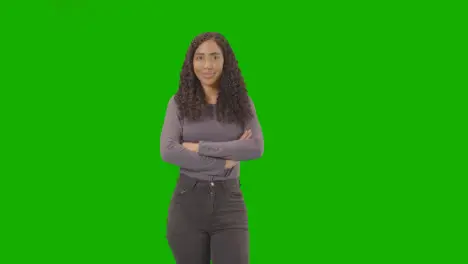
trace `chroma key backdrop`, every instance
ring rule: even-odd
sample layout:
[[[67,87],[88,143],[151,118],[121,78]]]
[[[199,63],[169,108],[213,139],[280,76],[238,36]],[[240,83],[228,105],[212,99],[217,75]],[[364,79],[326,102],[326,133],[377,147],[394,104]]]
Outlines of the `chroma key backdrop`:
[[[179,76],[187,48],[197,34],[207,31],[219,32],[226,36],[235,52],[250,95],[255,104],[265,139],[264,157],[241,164],[241,181],[249,216],[251,259],[252,264],[331,264],[431,263],[444,264],[466,263],[466,248],[461,247],[463,217],[461,204],[463,191],[457,175],[465,175],[458,166],[466,163],[458,138],[463,135],[462,96],[455,88],[462,87],[455,77],[461,74],[456,61],[461,43],[457,20],[462,9],[457,7],[387,3],[246,2],[198,1],[193,2],[51,0],[34,2],[8,1],[0,4],[1,56],[0,86],[2,143],[0,149],[5,154],[0,161],[0,264],[88,264],[123,263],[127,264],[174,263],[165,236],[167,211],[177,177],[177,168],[162,161],[159,152],[159,138],[168,101],[178,88]]]

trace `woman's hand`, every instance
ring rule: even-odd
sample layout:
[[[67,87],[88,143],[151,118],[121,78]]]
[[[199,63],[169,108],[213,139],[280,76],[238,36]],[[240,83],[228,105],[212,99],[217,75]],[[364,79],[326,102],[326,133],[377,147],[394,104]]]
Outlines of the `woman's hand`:
[[[237,165],[240,162],[231,160],[226,160],[225,169],[230,169]]]
[[[194,152],[198,152],[199,148],[199,144],[197,143],[185,142],[181,145],[183,145],[183,147],[189,150]]]
[[[250,139],[250,138],[252,135],[252,133],[250,129],[248,131],[247,129],[239,139],[240,140]]]

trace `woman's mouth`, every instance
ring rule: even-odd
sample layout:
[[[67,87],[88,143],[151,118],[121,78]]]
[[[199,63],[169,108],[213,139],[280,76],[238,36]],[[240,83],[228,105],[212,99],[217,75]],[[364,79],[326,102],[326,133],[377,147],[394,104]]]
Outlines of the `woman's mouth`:
[[[216,74],[214,73],[202,73],[202,76],[205,78],[210,78],[214,76]]]

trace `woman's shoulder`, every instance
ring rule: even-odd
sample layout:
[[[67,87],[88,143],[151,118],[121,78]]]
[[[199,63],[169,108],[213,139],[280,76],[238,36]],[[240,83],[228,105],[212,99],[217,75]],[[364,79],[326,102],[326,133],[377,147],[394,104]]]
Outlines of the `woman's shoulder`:
[[[176,99],[176,95],[174,94],[170,96],[168,100],[168,107],[176,107],[177,104]]]
[[[170,96],[168,102],[171,103],[175,103],[175,99],[176,95],[174,94]]]
[[[246,99],[247,97],[248,104],[251,109],[251,110],[255,111],[255,106],[253,98],[249,95],[246,95]]]
[[[175,95],[171,95],[168,99],[167,104],[167,108],[166,108],[168,112],[176,112],[176,113],[178,112],[178,108],[177,105]]]

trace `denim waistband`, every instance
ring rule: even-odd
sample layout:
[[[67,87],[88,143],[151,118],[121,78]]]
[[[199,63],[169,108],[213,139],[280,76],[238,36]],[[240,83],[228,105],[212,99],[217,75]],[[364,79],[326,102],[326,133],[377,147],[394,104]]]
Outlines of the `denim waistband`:
[[[220,179],[216,179],[211,181],[209,180],[202,180],[191,177],[182,173],[181,173],[178,179],[178,184],[180,184],[190,186],[200,185],[205,186],[210,186],[214,187],[215,186],[236,187],[240,187],[241,185],[240,180],[239,178],[233,179],[223,179],[225,180]]]

